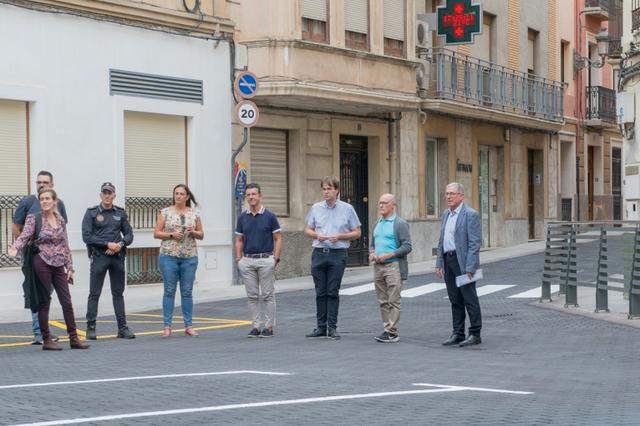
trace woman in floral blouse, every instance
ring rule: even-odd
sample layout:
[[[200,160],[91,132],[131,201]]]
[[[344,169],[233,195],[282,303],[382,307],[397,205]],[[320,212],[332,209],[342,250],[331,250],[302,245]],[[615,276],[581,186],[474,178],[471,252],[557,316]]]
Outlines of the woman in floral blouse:
[[[196,240],[202,240],[204,236],[203,228],[199,213],[195,208],[197,203],[193,194],[185,184],[178,184],[173,191],[173,205],[162,210],[158,217],[154,233],[154,237],[161,240],[159,260],[159,266],[163,276],[164,286],[163,304],[164,326],[162,337],[167,337],[171,336],[171,331],[176,289],[179,281],[180,287],[181,303],[186,336],[198,336],[192,325],[192,319],[193,303],[192,292],[198,261]]]
[[[22,232],[7,252],[12,256],[16,256],[18,252],[31,243],[38,249],[33,250],[32,267],[42,286],[44,286],[49,296],[40,305],[38,309],[38,317],[43,338],[43,350],[62,350],[60,346],[52,340],[49,328],[49,313],[51,301],[50,295],[55,288],[62,310],[70,340],[70,348],[75,349],[86,349],[90,347],[80,340],[77,334],[75,320],[69,287],[69,283],[73,283],[74,270],[69,246],[65,220],[57,210],[57,193],[52,189],[44,189],[39,192],[38,196],[41,207],[41,213],[28,215]],[[41,220],[41,228],[36,236],[36,223]]]

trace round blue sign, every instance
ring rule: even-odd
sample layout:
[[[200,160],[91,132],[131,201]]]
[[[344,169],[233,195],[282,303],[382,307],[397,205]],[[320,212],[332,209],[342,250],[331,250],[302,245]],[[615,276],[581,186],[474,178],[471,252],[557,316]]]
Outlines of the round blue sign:
[[[243,98],[250,98],[256,95],[258,86],[258,82],[257,77],[253,74],[249,72],[240,73],[236,79],[235,85],[238,92]]]

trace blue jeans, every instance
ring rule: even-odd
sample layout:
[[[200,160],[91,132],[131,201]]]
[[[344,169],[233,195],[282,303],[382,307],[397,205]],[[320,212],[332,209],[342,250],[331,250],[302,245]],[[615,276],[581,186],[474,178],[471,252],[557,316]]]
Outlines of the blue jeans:
[[[198,257],[182,258],[160,254],[159,259],[159,266],[163,276],[164,286],[163,304],[164,324],[165,327],[171,327],[173,313],[175,302],[175,295],[178,283],[180,283],[181,304],[185,327],[192,326],[192,319],[193,303],[192,292],[196,271],[198,264]]]
[[[41,331],[38,318],[38,314],[37,312],[33,313],[32,311],[32,330],[34,335],[41,335]]]

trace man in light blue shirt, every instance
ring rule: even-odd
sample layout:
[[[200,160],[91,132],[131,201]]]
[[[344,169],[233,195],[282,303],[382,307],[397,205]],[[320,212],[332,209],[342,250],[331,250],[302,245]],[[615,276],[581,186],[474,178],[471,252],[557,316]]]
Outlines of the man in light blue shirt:
[[[324,176],[321,181],[321,185],[324,200],[313,205],[306,219],[305,233],[313,239],[313,246],[311,273],[315,284],[317,313],[317,328],[305,336],[310,338],[327,337],[331,339],[339,339],[340,335],[336,332],[339,301],[339,291],[343,274],[347,261],[347,249],[350,245],[351,240],[359,238],[361,234],[361,224],[352,206],[338,199],[339,191],[339,180],[335,177]]]
[[[391,194],[385,194],[380,197],[378,205],[381,216],[374,228],[370,250],[369,261],[374,263],[374,282],[378,301],[384,326],[383,334],[375,337],[376,341],[383,343],[393,343],[399,341],[398,329],[397,327],[400,316],[401,293],[402,281],[407,279],[408,269],[406,256],[411,252],[412,248],[408,223],[398,216],[395,211],[396,204],[395,197]]]

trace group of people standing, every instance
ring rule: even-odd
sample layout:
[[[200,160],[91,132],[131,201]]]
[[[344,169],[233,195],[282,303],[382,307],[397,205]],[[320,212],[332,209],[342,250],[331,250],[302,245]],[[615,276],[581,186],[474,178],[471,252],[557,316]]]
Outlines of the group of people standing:
[[[69,288],[74,281],[74,268],[66,230],[67,218],[65,206],[53,188],[53,175],[43,170],[37,177],[38,196],[23,197],[13,217],[14,244],[9,247],[11,257],[21,253],[23,262],[25,307],[31,310],[35,344],[42,344],[44,350],[61,350],[57,337],[51,333],[48,322],[51,296],[54,289],[61,304],[72,350],[90,348],[78,335]],[[340,183],[336,177],[325,176],[321,181],[323,201],[313,204],[305,220],[305,234],[312,239],[311,271],[316,293],[316,327],[305,337],[341,339],[337,330],[340,286],[347,263],[347,251],[352,241],[361,237],[361,223],[353,207],[339,199]],[[448,208],[443,215],[437,253],[436,274],[445,280],[452,311],[453,331],[443,345],[466,346],[480,344],[481,314],[475,283],[458,286],[455,278],[466,274],[470,282],[479,267],[481,232],[478,212],[464,205],[464,187],[457,182],[446,186],[445,196]],[[236,230],[235,259],[246,289],[252,321],[249,337],[273,337],[276,320],[275,270],[280,261],[283,240],[277,216],[263,206],[261,188],[256,182],[246,185],[245,193],[248,209],[238,216]],[[133,242],[134,235],[125,210],[113,204],[116,194],[115,185],[106,181],[100,188],[100,203],[87,209],[82,222],[82,236],[90,258],[90,286],[87,307],[87,340],[97,340],[96,324],[99,300],[105,277],[109,273],[113,303],[118,329],[117,338],[134,339],[136,334],[127,326],[124,301],[126,248]],[[159,212],[153,237],[160,240],[159,266],[164,280],[162,338],[171,336],[176,291],[179,284],[185,335],[194,337],[199,335],[193,327],[193,286],[198,265],[197,242],[205,237],[194,193],[186,185],[180,184],[173,188],[172,204]],[[396,201],[393,194],[383,194],[378,201],[379,218],[372,230],[369,259],[373,265],[375,289],[383,323],[383,332],[374,339],[382,343],[398,343],[402,284],[408,277],[407,255],[412,251],[409,224],[396,214]],[[464,333],[467,313],[470,320],[469,334]]]
[[[56,293],[62,307],[71,349],[88,349],[89,345],[79,338],[69,288],[74,282],[74,269],[67,233],[67,216],[65,207],[54,189],[53,175],[47,171],[40,171],[37,176],[38,194],[25,197],[19,203],[14,214],[12,228],[15,240],[7,252],[13,257],[21,253],[24,279],[25,308],[32,310],[33,344],[41,344],[44,350],[61,350],[58,337],[51,333],[48,322],[52,291]],[[82,222],[82,235],[90,260],[90,286],[86,313],[87,324],[86,339],[97,340],[96,323],[99,300],[107,271],[109,274],[113,303],[118,329],[117,338],[134,339],[136,334],[127,326],[124,300],[126,247],[133,242],[133,231],[124,209],[113,204],[116,194],[115,185],[106,181],[100,188],[100,203],[87,209]],[[192,290],[198,262],[196,241],[204,238],[203,228],[194,195],[186,185],[180,184],[173,189],[171,206],[163,209],[158,216],[153,236],[161,241],[159,263],[164,283],[163,305],[164,321],[163,337],[170,337],[176,289],[179,281],[186,336],[198,336],[192,325]]]
[[[481,227],[478,212],[464,205],[464,186],[458,183],[450,183],[446,188],[445,197],[448,207],[443,215],[437,253],[436,274],[445,280],[452,311],[453,332],[442,344],[448,346],[456,344],[462,347],[480,344],[481,314],[475,282],[471,281],[479,267],[479,252],[481,244]],[[336,340],[342,338],[337,331],[340,286],[347,263],[347,251],[352,241],[361,237],[361,223],[353,207],[339,199],[340,183],[336,177],[325,176],[321,180],[323,201],[313,204],[305,220],[305,234],[312,239],[311,273],[314,281],[316,297],[316,327],[305,337],[310,338],[326,338]],[[246,186],[245,197],[249,208],[238,217],[236,231],[236,261],[245,285],[253,323],[248,337],[273,337],[276,308],[275,295],[275,268],[279,264],[282,245],[281,230],[276,215],[263,207],[260,185],[253,183]],[[369,258],[374,270],[374,283],[383,323],[383,332],[373,338],[380,343],[394,343],[399,341],[398,325],[400,317],[401,293],[402,284],[408,277],[407,256],[412,249],[409,224],[396,214],[396,201],[393,194],[383,194],[378,201],[379,219],[373,228]],[[456,277],[466,275],[470,283],[460,286],[456,285]],[[469,334],[464,333],[467,313],[470,320]]]

